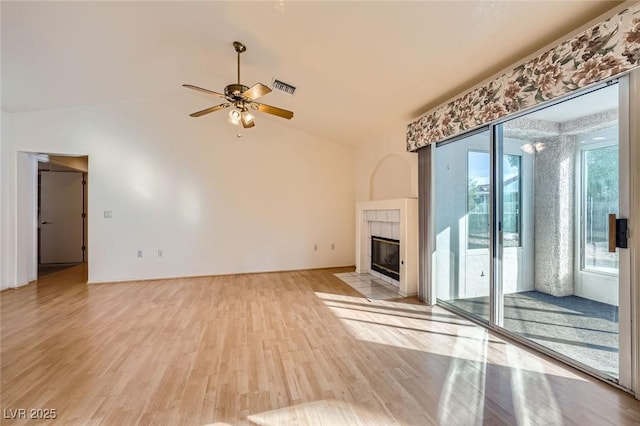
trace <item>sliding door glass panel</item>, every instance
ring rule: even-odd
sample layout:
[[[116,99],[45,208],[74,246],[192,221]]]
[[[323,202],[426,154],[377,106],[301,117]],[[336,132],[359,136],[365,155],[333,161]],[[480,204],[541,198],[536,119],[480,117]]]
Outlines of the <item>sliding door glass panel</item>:
[[[511,295],[533,290],[534,286],[534,271],[533,264],[534,242],[532,210],[533,178],[534,154],[527,151],[526,143],[519,139],[511,137],[512,132],[503,128],[503,140],[497,142],[502,144],[502,182],[498,184],[502,202],[501,237],[502,249],[501,274],[503,295]],[[512,304],[507,297],[502,308],[503,316],[503,323],[497,324],[503,326],[505,321],[509,322],[512,318]]]
[[[490,137],[488,130],[437,147],[435,151],[436,161],[435,173],[436,189],[435,215],[436,219],[436,289],[439,302],[451,305],[483,321],[489,321],[490,267],[489,247],[490,243],[490,163],[489,159]]]
[[[504,328],[594,370],[611,377],[618,377],[618,286],[616,253],[607,253],[608,243],[607,215],[618,211],[618,155],[617,148],[618,86],[613,85],[506,122],[502,125],[503,179],[496,190],[501,194],[503,232],[498,236],[502,249],[501,275]]]

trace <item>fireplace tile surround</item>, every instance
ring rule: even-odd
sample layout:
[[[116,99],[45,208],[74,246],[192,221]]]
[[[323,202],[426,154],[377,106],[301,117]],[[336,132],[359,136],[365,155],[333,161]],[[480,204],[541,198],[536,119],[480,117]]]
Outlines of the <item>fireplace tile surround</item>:
[[[406,198],[408,199],[385,200],[362,202],[357,204],[356,213],[356,273],[370,274],[398,288],[398,294],[402,297],[417,295],[418,267],[418,248],[417,229],[418,225],[417,199]],[[400,241],[400,279],[396,280],[371,270],[371,235]]]

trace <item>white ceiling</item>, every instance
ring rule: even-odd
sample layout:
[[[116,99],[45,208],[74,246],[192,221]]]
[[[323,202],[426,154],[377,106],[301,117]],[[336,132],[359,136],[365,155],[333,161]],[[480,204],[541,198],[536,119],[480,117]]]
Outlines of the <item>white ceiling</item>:
[[[249,86],[259,81],[271,86],[273,76],[298,86],[294,97],[275,91],[263,98],[263,102],[295,111],[295,116],[287,125],[340,143],[361,144],[372,138],[403,132],[405,125],[420,114],[554,40],[620,3],[603,1],[544,1],[302,2],[284,1],[242,2],[1,2],[1,36],[2,110],[16,112],[143,99],[170,102],[178,96],[193,100],[189,113],[218,103],[181,87],[184,82],[219,91],[236,79],[235,53],[231,44],[236,39],[248,45],[242,57],[242,83]],[[261,114],[256,119],[279,119]]]

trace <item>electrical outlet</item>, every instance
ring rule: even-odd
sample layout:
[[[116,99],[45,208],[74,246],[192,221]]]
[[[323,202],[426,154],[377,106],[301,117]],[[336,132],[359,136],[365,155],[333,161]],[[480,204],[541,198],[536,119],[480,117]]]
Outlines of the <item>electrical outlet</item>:
[[[158,257],[163,257],[163,253],[162,249],[158,249],[157,253]]]
[[[317,251],[318,249],[318,245],[316,244],[314,244],[314,251]]]
[[[112,217],[112,211],[104,211],[104,218],[107,219],[111,219]]]
[[[143,252],[142,250],[138,250],[137,253],[137,258],[142,258],[143,256]]]

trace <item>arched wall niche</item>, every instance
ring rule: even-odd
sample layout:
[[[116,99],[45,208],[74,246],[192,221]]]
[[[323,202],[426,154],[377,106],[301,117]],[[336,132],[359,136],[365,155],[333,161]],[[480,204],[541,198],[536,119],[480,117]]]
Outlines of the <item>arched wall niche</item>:
[[[378,162],[371,175],[369,185],[369,201],[408,198],[412,198],[411,183],[411,166],[407,160],[397,154],[391,154],[386,156]]]

